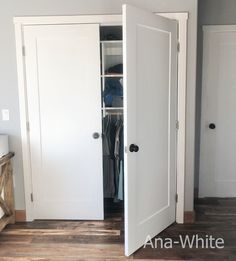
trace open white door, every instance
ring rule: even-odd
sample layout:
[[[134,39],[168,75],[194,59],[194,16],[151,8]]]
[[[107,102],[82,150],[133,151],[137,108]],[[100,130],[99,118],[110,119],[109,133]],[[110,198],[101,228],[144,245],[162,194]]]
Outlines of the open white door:
[[[125,156],[125,254],[130,255],[145,243],[147,236],[153,237],[175,221],[176,169],[176,131],[177,109],[177,26],[176,22],[124,4],[123,12],[124,56],[124,139],[126,151]]]

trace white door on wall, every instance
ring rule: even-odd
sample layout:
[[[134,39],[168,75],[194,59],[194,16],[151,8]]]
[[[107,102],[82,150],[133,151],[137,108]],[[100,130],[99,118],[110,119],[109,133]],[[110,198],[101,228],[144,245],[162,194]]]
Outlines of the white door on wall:
[[[201,137],[200,160],[199,187],[199,197],[236,197],[236,166],[235,162],[236,134],[236,69],[236,26],[218,26],[208,27],[206,26],[204,31],[203,58],[202,104],[201,123]]]
[[[98,136],[102,134],[101,117],[100,56],[99,24],[88,24],[86,25],[56,25],[26,26],[24,32],[24,41],[26,52],[25,58],[29,121],[30,125],[30,142],[34,211],[34,219],[103,219],[103,184],[102,161],[102,137],[93,137],[94,132]]]
[[[125,159],[125,254],[130,255],[144,244],[148,236],[152,238],[175,221],[176,171],[176,139],[177,101],[177,26],[176,22],[130,6],[123,6],[124,57],[124,131],[125,135],[124,139],[126,148]]]

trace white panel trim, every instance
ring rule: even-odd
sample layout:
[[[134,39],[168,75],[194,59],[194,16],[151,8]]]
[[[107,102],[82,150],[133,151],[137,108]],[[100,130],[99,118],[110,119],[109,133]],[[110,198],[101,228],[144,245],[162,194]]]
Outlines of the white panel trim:
[[[48,24],[46,25],[61,24],[71,24],[92,23],[97,23],[101,24],[112,25],[121,24],[122,22],[122,16],[120,15],[78,15],[74,16],[46,16],[18,17],[14,17],[13,20],[15,24],[28,25],[43,25]]]
[[[28,119],[27,104],[27,100],[25,88],[25,70],[24,57],[22,53],[23,43],[23,34],[24,26],[30,25],[57,24],[97,23],[108,25],[122,25],[122,16],[118,14],[119,15],[86,15],[64,16],[19,17],[14,17],[16,45],[17,68],[18,74],[18,83],[20,112],[21,134],[23,160],[25,197],[26,209],[26,220],[31,221],[34,219],[33,214],[33,205],[31,201],[30,195],[32,192],[31,169],[30,160],[30,152],[28,132],[26,124]],[[178,145],[177,150],[177,187],[178,201],[176,205],[176,223],[184,223],[184,199],[185,169],[185,141],[186,119],[186,75],[187,53],[187,27],[188,13],[185,12],[181,13],[155,13],[168,18],[177,20],[179,24],[179,36],[180,50],[178,60],[178,110],[179,128],[177,141]]]
[[[33,221],[33,205],[31,201],[32,185],[31,167],[30,152],[30,148],[29,137],[27,127],[28,118],[27,101],[25,78],[25,62],[22,51],[23,45],[22,24],[16,24],[15,27],[16,49],[17,66],[18,82],[19,99],[20,117],[21,134],[22,152],[23,158],[24,190],[25,194],[26,214],[26,221]]]

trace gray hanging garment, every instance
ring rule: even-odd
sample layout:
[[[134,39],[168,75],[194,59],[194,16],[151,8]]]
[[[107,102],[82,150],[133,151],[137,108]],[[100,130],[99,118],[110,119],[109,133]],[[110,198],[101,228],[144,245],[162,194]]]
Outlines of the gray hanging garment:
[[[120,164],[119,180],[118,189],[118,197],[117,195],[118,200],[123,200],[124,198],[124,164],[122,160],[121,159]]]
[[[107,198],[114,198],[115,196],[115,184],[114,179],[115,181],[114,165],[114,161],[111,157],[110,139],[109,134],[110,136],[110,128],[111,120],[110,116],[108,116],[103,119],[103,168],[103,175],[104,193],[104,197]]]
[[[120,135],[123,125],[123,124],[122,120],[118,120],[116,126],[117,124],[115,139],[114,155],[115,157],[115,199],[118,199],[118,194],[119,182],[120,164]]]

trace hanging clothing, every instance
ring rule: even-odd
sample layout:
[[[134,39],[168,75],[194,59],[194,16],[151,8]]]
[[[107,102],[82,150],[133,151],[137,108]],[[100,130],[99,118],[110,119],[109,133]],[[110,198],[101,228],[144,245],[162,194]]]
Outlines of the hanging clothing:
[[[123,147],[123,119],[117,119],[117,115],[107,115],[103,120],[103,157],[104,179],[104,196],[110,198],[114,198],[114,201],[117,201],[118,199],[119,188],[123,182],[119,174],[123,172],[120,166],[120,160],[123,160],[123,152],[124,154]]]
[[[103,177],[104,191],[104,197],[107,198],[114,198],[115,196],[116,191],[115,186],[114,180],[115,176],[114,169],[114,161],[108,156],[104,156],[103,159],[103,169],[104,173]]]
[[[116,124],[116,128],[115,143],[114,151],[115,161],[115,186],[116,190],[115,197],[117,200],[118,196],[119,181],[120,167],[120,133],[123,126],[123,122],[120,120],[118,120]]]
[[[115,142],[114,152],[115,158],[119,158],[120,154],[120,145],[121,147],[120,140],[120,134],[123,126],[123,122],[120,120],[118,120],[116,125],[117,125],[116,129]]]
[[[121,160],[120,163],[119,181],[118,190],[118,197],[117,195],[118,200],[123,200],[124,198],[124,167],[123,160]]]
[[[103,175],[104,193],[104,197],[107,198],[114,198],[115,196],[115,192],[116,192],[114,180],[115,178],[115,174],[114,169],[115,169],[114,165],[114,161],[111,157],[111,150],[110,146],[111,142],[110,137],[110,117],[108,117],[103,120]]]
[[[124,156],[124,149],[123,130],[123,121],[121,121],[120,124],[119,128],[117,129],[116,140],[115,148],[116,164],[116,168],[117,186],[117,191],[116,198],[119,200],[123,200],[123,196],[124,192],[123,193],[124,187],[124,168],[123,164]]]

